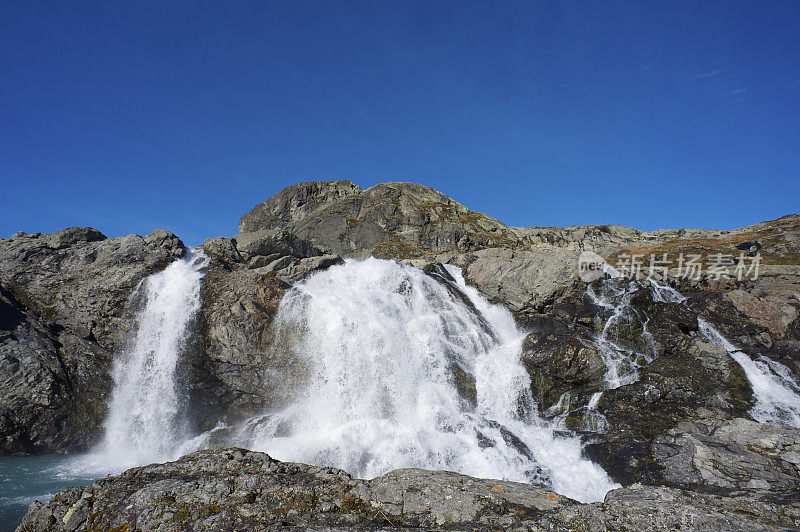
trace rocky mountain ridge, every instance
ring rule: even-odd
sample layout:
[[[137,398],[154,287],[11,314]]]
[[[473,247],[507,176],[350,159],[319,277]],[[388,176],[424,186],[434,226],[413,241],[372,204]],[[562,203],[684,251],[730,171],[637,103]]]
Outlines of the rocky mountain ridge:
[[[584,437],[585,453],[625,486],[655,486],[609,494],[606,505],[542,510],[526,505],[522,517],[481,521],[478,514],[440,523],[431,513],[407,521],[386,509],[387,522],[374,512],[362,521],[350,521],[351,510],[337,505],[333,522],[296,507],[301,522],[381,527],[404,526],[532,526],[529,515],[564,528],[578,524],[563,516],[576,511],[586,529],[627,528],[665,523],[691,529],[687,515],[715,515],[697,528],[736,528],[729,515],[744,512],[760,526],[799,526],[796,494],[800,492],[800,430],[752,419],[755,400],[752,385],[728,351],[704,337],[702,323],[710,323],[755,362],[765,356],[800,376],[800,216],[792,215],[731,231],[685,229],[644,232],[618,226],[588,226],[564,228],[515,228],[465,207],[431,188],[411,183],[384,183],[364,190],[347,181],[301,183],[283,190],[242,216],[237,236],[210,238],[202,247],[211,260],[202,285],[202,309],[181,369],[189,403],[203,407],[186,413],[197,433],[255,415],[292,393],[293,377],[301,371],[276,343],[272,322],[283,294],[297,281],[349,258],[377,257],[398,260],[440,276],[442,263],[461,267],[467,282],[492,301],[508,308],[526,334],[522,356],[541,415]],[[0,400],[0,452],[7,454],[86,450],[99,436],[111,385],[111,360],[125,345],[137,303],[129,297],[142,279],[185,253],[180,239],[168,232],[108,239],[95,230],[71,228],[51,235],[22,235],[0,241],[0,379],[6,392]],[[716,254],[752,257],[757,251],[762,261],[759,278],[703,273],[692,279],[656,273],[657,282],[671,284],[689,297],[684,303],[664,299],[644,274],[619,281],[584,283],[577,274],[578,257],[585,249],[602,254],[612,265],[623,255]],[[610,388],[606,363],[596,338],[611,333],[618,348],[649,353],[635,368],[636,379]],[[29,514],[31,524],[77,514],[79,507],[107,503],[76,490]],[[243,467],[252,457],[224,452],[207,456],[214,472]],[[183,524],[212,518],[194,495],[182,503]],[[79,522],[77,529],[111,525],[118,515]],[[216,503],[228,526],[238,522],[221,498]],[[635,512],[654,507],[653,522],[636,521]],[[187,461],[178,478],[199,478]],[[272,508],[262,508],[271,526],[279,522]],[[667,506],[684,509],[670,517]],[[110,483],[109,490],[131,489]],[[602,391],[596,406],[587,406]],[[359,499],[373,507],[374,499]]]

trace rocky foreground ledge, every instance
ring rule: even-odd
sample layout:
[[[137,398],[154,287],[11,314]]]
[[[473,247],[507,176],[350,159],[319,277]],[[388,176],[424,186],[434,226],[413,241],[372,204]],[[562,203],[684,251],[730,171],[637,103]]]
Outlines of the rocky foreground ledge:
[[[394,471],[372,480],[355,479],[340,469],[277,461],[262,453],[233,448],[192,453],[176,461],[131,469],[117,477],[103,479],[89,487],[67,489],[46,503],[33,502],[18,531],[39,530],[77,531],[92,530],[143,530],[152,531],[203,530],[258,530],[293,527],[315,530],[433,528],[452,530],[518,529],[523,530],[716,530],[785,530],[800,527],[800,503],[777,503],[760,499],[752,493],[717,496],[664,487],[635,485],[609,492],[603,503],[582,504],[548,490],[525,484],[474,478],[450,472],[407,469]]]

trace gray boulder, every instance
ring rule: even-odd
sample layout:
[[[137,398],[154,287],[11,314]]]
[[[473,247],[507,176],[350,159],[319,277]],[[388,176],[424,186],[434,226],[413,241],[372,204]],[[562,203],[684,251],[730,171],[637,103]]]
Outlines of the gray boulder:
[[[779,494],[788,495],[800,493],[800,431],[775,424],[757,422],[742,418],[727,420],[710,418],[691,422],[681,422],[666,433],[655,438],[652,448],[656,462],[664,468],[666,481],[673,485],[689,488],[717,488],[741,490],[762,490],[775,496]]]
[[[577,255],[571,252],[556,248],[542,248],[516,250],[501,248],[492,248],[477,251],[468,255],[463,259],[465,280],[494,302],[503,304],[517,316],[521,318],[542,311],[545,307],[554,303],[576,285]],[[452,260],[457,264],[462,261]]]

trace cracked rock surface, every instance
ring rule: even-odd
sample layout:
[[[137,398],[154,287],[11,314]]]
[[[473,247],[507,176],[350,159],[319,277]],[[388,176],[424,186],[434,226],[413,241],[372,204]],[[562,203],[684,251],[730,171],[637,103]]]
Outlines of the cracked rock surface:
[[[603,503],[582,504],[537,486],[469,477],[451,472],[408,469],[394,471],[371,480],[356,479],[339,469],[276,461],[265,454],[237,449],[195,452],[174,462],[131,469],[120,476],[99,481],[89,487],[64,490],[46,503],[33,503],[18,530],[86,531],[91,530],[137,530],[160,531],[197,530],[266,530],[287,527],[315,530],[392,530],[409,528],[467,530],[513,529],[518,530],[772,530],[800,526],[800,504],[787,502],[779,504],[750,495],[716,497],[664,487],[635,486],[610,492]]]

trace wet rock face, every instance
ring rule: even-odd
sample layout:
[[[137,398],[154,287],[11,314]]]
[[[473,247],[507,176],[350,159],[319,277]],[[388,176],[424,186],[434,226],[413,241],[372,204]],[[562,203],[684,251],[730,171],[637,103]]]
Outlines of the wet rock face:
[[[531,386],[540,409],[545,411],[554,406],[565,393],[583,398],[585,403],[591,394],[601,389],[606,367],[587,330],[578,326],[571,327],[561,320],[546,315],[526,322],[527,327],[532,329],[523,342],[521,360],[531,378]]]
[[[607,419],[606,432],[587,437],[586,455],[604,467],[614,479],[624,484],[638,482],[669,484],[666,478],[670,465],[658,460],[653,454],[652,445],[654,439],[670,430],[682,421],[699,419],[712,414],[724,419],[746,415],[753,403],[751,388],[741,367],[719,345],[707,343],[698,334],[677,333],[664,341],[662,352],[651,362],[638,370],[639,377],[637,381],[603,393],[597,410]],[[657,331],[654,336],[663,338],[663,334]]]
[[[741,367],[722,346],[707,341],[700,332],[698,314],[752,344],[765,329],[727,300],[725,293],[708,292],[695,295],[686,303],[662,302],[648,283],[627,283],[622,291],[615,280],[607,286],[592,287],[595,294],[606,288],[602,305],[577,291],[565,296],[543,314],[523,322],[530,332],[523,345],[522,359],[531,376],[533,392],[544,416],[562,416],[567,428],[584,431],[585,455],[603,466],[614,479],[626,485],[640,482],[703,490],[766,490],[774,494],[791,492],[800,477],[793,464],[792,443],[784,444],[789,461],[769,458],[770,452],[753,452],[745,442],[758,440],[753,428],[763,426],[747,419],[754,402],[751,387]],[[610,390],[603,377],[606,367],[597,355],[599,335],[626,349],[643,350],[648,342],[652,358],[637,369],[637,379]],[[764,436],[771,431],[781,431],[781,438],[791,443],[800,431],[763,424]],[[592,393],[604,390],[596,410],[602,421],[587,416],[587,404]],[[733,427],[742,427],[751,424],[732,441]],[[772,469],[771,475],[753,473],[762,468]]]
[[[283,294],[289,286],[274,275],[248,270],[226,271],[213,261],[201,287],[202,306],[200,321],[200,339],[198,345],[188,353],[186,364],[190,367],[189,385],[191,404],[203,405],[197,416],[199,431],[211,429],[223,415],[230,421],[261,413],[267,405],[276,404],[288,393],[284,385],[290,381],[289,374],[292,366],[285,360],[277,359],[283,353],[272,349],[271,323]],[[280,370],[285,370],[285,375],[280,375]]]
[[[71,228],[49,235],[28,235],[0,240],[0,382],[3,390],[0,401],[0,454],[64,452],[85,448],[98,434],[111,384],[110,371],[113,354],[124,345],[131,321],[125,316],[127,300],[142,278],[161,269],[184,253],[183,243],[168,231],[156,231],[146,237],[131,236],[108,239],[92,228]]]
[[[478,479],[444,471],[399,470],[371,480],[358,480],[335,468],[279,462],[264,454],[236,449],[195,452],[175,462],[132,469],[115,478],[102,480],[87,488],[69,488],[46,503],[33,503],[21,525],[20,530],[175,530],[179,529],[256,530],[290,527],[327,530],[431,528],[456,529],[515,528],[531,530],[652,530],[656,529],[707,530],[764,530],[798,525],[800,507],[793,503],[778,504],[754,497],[710,497],[669,488],[640,486],[610,492],[603,503],[582,504],[535,486],[495,480]]]
[[[737,346],[753,358],[764,355],[779,361],[793,370],[795,374],[800,374],[800,304],[800,275],[796,278],[786,276],[788,278],[764,278],[755,283],[747,283],[732,291],[714,292],[703,292],[692,296],[688,302],[691,309],[712,324]]]

